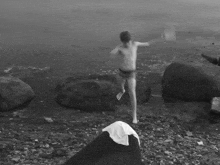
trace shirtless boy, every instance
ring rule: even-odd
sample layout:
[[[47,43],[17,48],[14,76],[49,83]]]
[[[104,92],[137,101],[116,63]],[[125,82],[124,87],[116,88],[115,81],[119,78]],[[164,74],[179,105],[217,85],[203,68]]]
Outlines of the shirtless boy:
[[[112,57],[115,55],[120,55],[122,59],[122,61],[119,68],[119,75],[121,78],[121,83],[120,81],[121,87],[121,92],[119,92],[116,97],[119,101],[125,92],[125,90],[124,86],[127,81],[128,84],[128,90],[130,98],[132,110],[133,123],[138,123],[137,116],[137,108],[136,89],[136,66],[137,52],[137,48],[140,46],[149,46],[153,43],[160,41],[163,41],[163,39],[158,39],[152,40],[148,42],[141,42],[133,41],[132,42],[130,33],[128,31],[124,31],[120,33],[120,39],[122,43],[110,52]]]

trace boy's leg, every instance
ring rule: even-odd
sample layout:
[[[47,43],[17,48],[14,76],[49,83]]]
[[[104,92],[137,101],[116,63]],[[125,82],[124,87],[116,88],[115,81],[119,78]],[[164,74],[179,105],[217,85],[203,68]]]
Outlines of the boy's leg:
[[[125,79],[118,75],[118,80],[121,87],[121,92],[119,92],[116,96],[116,97],[119,101],[125,92],[125,88],[124,88],[126,80],[127,79]]]
[[[132,108],[132,111],[133,123],[138,123],[137,116],[137,106],[136,91],[136,78],[134,77],[132,77],[127,80],[128,82],[128,87],[130,99]]]

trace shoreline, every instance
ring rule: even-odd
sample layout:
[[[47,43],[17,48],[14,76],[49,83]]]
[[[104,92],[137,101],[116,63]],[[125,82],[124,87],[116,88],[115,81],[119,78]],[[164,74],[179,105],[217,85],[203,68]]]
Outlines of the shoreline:
[[[30,85],[36,93],[37,97],[32,101],[28,108],[38,114],[45,111],[49,111],[54,114],[53,109],[62,109],[54,100],[54,90],[57,84],[58,83],[66,78],[79,74],[113,74],[117,68],[113,65],[106,65],[106,61],[109,60],[109,53],[112,48],[110,47],[100,45],[87,47],[70,44],[68,45],[51,45],[37,44],[39,45],[31,44],[21,44],[13,45],[4,45],[0,51],[0,76],[9,75],[9,74],[3,72],[13,66],[17,76],[21,75],[21,79]],[[154,74],[162,76],[165,69],[172,61],[179,60],[186,61],[190,60],[195,61],[201,61],[200,53],[205,53],[214,56],[220,55],[220,45],[216,44],[213,45],[213,38],[209,38],[205,34],[204,38],[198,38],[197,35],[204,35],[204,33],[198,33],[188,32],[184,33],[177,32],[177,42],[171,42],[156,44],[146,48],[141,48],[138,53],[137,63],[137,67],[140,71],[138,81],[145,81],[153,86],[153,94],[160,94],[160,83]],[[46,71],[39,71],[39,73],[35,73],[33,69],[26,69],[29,68],[34,68],[38,69],[47,68],[51,68]],[[186,40],[187,36],[191,36],[192,40]]]

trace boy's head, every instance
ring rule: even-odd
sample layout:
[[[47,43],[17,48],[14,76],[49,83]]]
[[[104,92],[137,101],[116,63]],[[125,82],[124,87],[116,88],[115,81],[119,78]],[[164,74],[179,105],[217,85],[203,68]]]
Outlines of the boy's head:
[[[124,31],[120,33],[120,38],[121,42],[126,43],[128,43],[131,39],[131,35],[128,31]]]

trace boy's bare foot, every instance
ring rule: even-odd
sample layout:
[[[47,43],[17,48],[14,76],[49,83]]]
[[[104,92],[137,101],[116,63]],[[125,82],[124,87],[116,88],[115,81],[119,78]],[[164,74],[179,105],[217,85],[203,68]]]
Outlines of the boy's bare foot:
[[[139,121],[140,120],[134,119],[133,119],[132,123],[135,124],[137,124]]]
[[[116,97],[119,101],[123,95],[125,92],[125,91],[121,92],[116,95]]]

